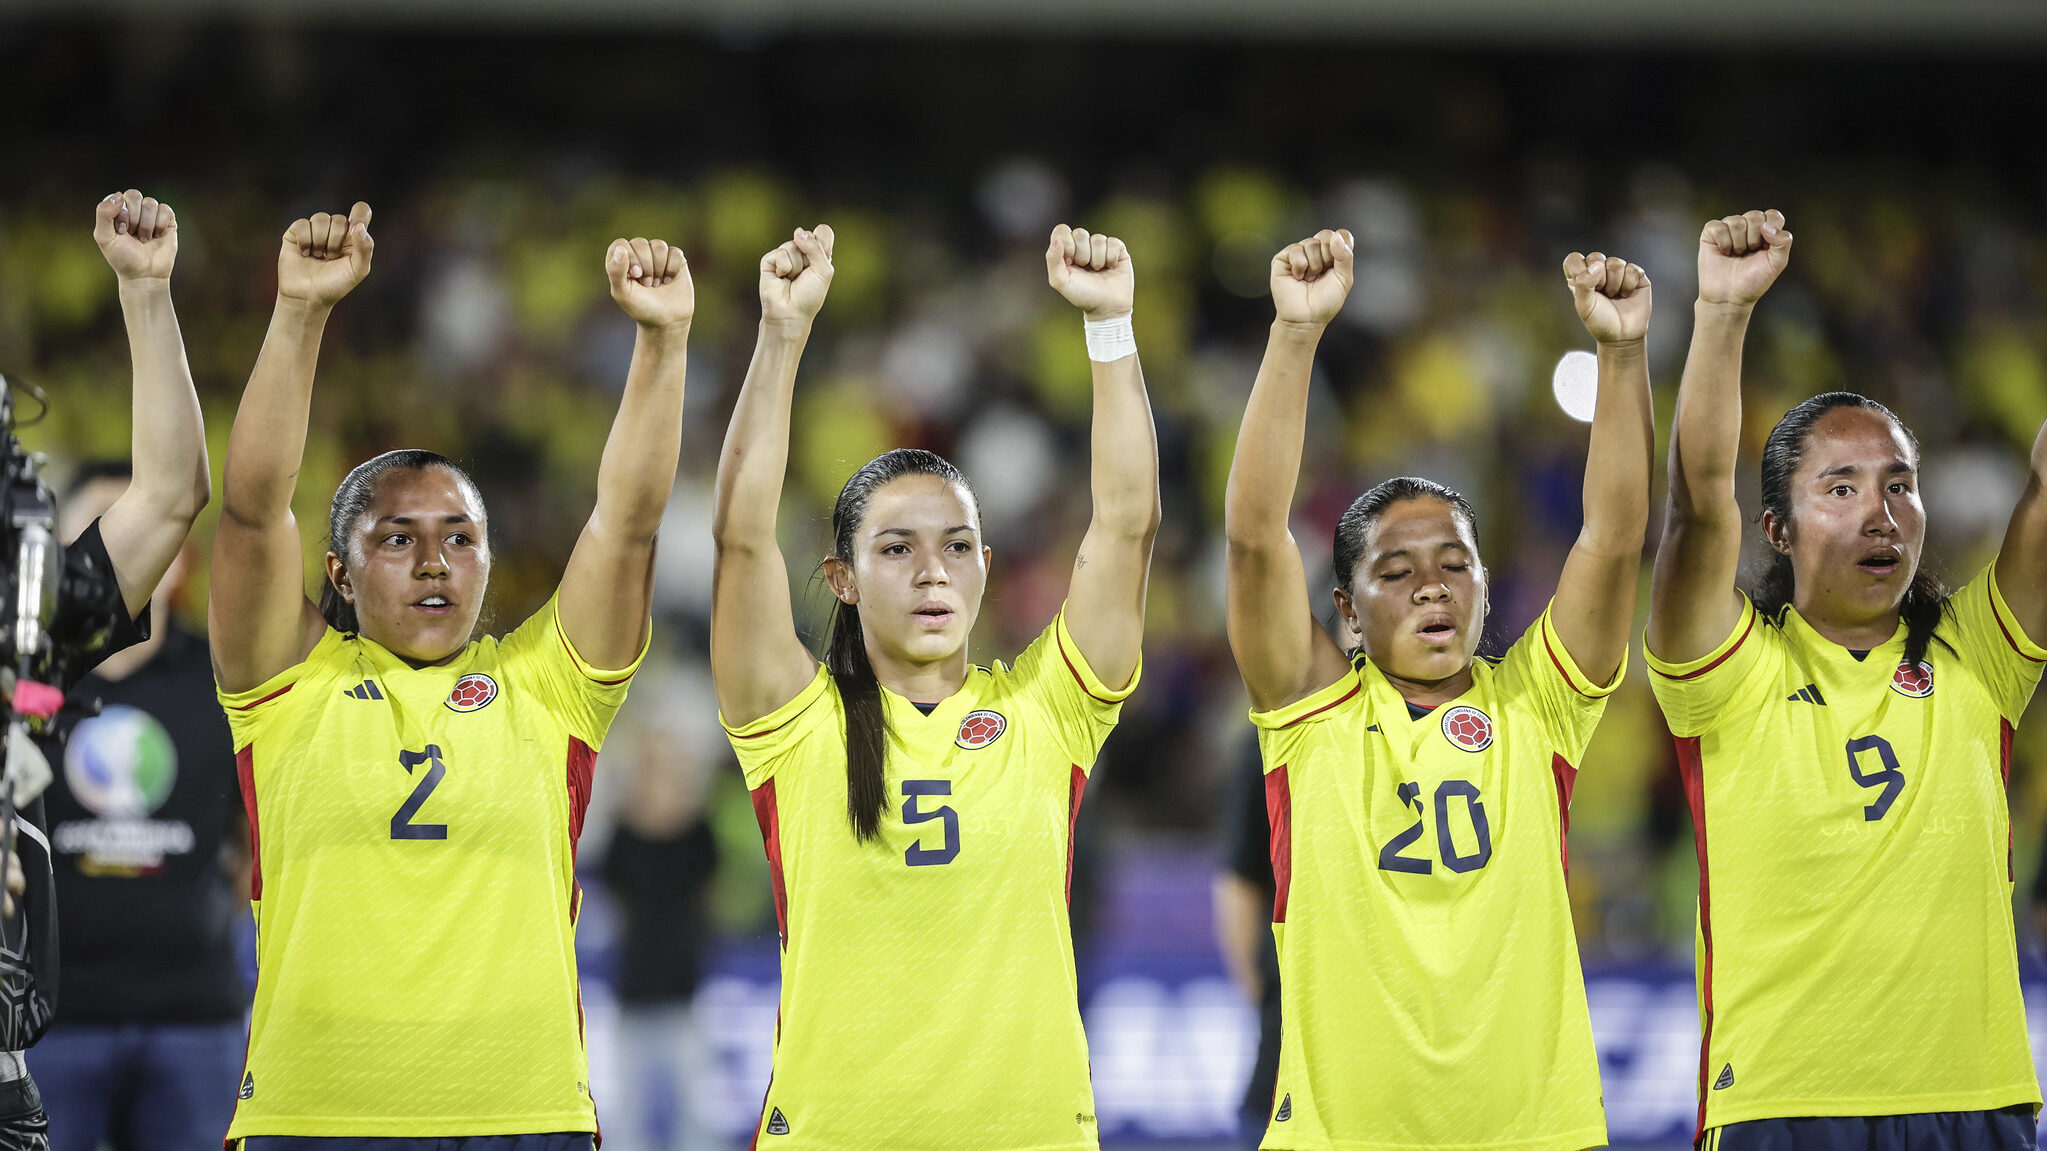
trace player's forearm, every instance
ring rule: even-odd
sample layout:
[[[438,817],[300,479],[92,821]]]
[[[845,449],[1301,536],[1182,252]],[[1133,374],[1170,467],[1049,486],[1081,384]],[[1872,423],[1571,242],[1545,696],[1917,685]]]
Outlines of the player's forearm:
[[[1647,531],[1653,444],[1653,422],[1645,346],[1640,340],[1599,344],[1599,381],[1583,487],[1584,524],[1581,543],[1601,553],[1639,555]]]
[[[1743,343],[1752,307],[1699,301],[1695,309],[1695,326],[1680,387],[1672,433],[1672,500],[1675,513],[1692,520],[1712,520],[1734,515],[1733,488],[1741,422],[1740,385]]]
[[[132,451],[133,489],[163,519],[190,524],[211,497],[204,425],[166,278],[140,278],[121,281],[120,298],[129,340],[133,374]]]
[[[1322,328],[1276,321],[1245,411],[1233,457],[1225,499],[1225,536],[1231,548],[1270,549],[1289,545],[1287,523],[1295,492],[1302,455],[1308,393],[1314,355]]]
[[[776,521],[787,467],[794,382],[809,328],[792,329],[764,323],[722,447],[714,499],[712,534],[720,547],[775,546]]]
[[[1155,534],[1161,519],[1158,457],[1155,428],[1138,358],[1135,354],[1107,363],[1093,362],[1094,400],[1091,430],[1092,533],[1098,531],[1123,539],[1149,541]]]
[[[599,468],[596,512],[606,531],[621,540],[650,541],[657,535],[672,490],[679,461],[684,403],[688,325],[676,329],[640,327],[620,406],[609,434]]]
[[[231,429],[223,485],[223,514],[248,524],[263,524],[287,515],[304,454],[315,369],[329,309],[281,296]]]

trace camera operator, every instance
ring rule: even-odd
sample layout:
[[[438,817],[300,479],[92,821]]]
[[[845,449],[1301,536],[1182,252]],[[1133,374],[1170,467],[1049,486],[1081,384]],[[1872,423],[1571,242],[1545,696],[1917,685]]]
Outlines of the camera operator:
[[[28,700],[53,688],[63,692],[106,657],[147,637],[149,600],[210,495],[202,420],[168,286],[177,251],[177,224],[171,208],[133,190],[107,196],[97,207],[93,236],[116,275],[133,366],[132,483],[64,552],[43,654],[9,649],[19,671],[41,672],[42,683],[15,683],[9,701],[16,714],[40,714]],[[10,742],[7,768],[17,809],[8,854],[21,865],[23,895],[9,907],[0,931],[0,1151],[48,1148],[47,1119],[21,1053],[47,1028],[57,995],[55,888],[39,790],[48,780],[46,761],[35,773],[24,750]],[[47,489],[34,474],[34,461],[23,455],[7,427],[11,500],[24,491],[47,500]],[[26,596],[32,573],[15,569],[15,551],[7,551],[12,601]],[[24,529],[19,505],[8,528],[13,536],[48,530],[47,522]],[[61,763],[61,748],[46,738],[40,760]]]

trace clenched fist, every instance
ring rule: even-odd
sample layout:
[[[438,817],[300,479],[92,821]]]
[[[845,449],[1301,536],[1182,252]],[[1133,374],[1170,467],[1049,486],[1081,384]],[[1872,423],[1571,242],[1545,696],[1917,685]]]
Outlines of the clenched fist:
[[[759,268],[759,286],[763,323],[807,328],[819,312],[828,292],[834,273],[832,258],[835,235],[829,224],[819,224],[815,230],[796,229],[792,238],[763,256]]]
[[[96,206],[94,237],[106,260],[121,281],[170,278],[178,247],[176,217],[170,206],[131,188],[124,193],[111,193]]]
[[[688,325],[694,314],[694,286],[683,251],[660,239],[615,239],[607,250],[606,269],[612,297],[633,320],[643,327],[662,328]]]
[[[1563,270],[1578,314],[1590,334],[1601,344],[1627,343],[1645,339],[1652,307],[1650,281],[1645,271],[1637,265],[1596,252],[1588,256],[1573,252],[1563,262]]]
[[[348,294],[369,273],[374,245],[367,228],[373,212],[365,202],[356,202],[347,215],[321,213],[295,221],[283,235],[279,257],[279,296],[328,309]]]
[[[1272,260],[1270,282],[1278,320],[1292,324],[1326,326],[1341,309],[1354,282],[1352,234],[1346,229],[1325,230],[1281,250]]]
[[[1709,222],[1702,231],[1698,261],[1699,297],[1702,302],[1743,306],[1752,305],[1764,295],[1787,265],[1793,237],[1784,227],[1784,215],[1774,210],[1754,211]]]
[[[1098,321],[1131,314],[1134,298],[1134,268],[1129,254],[1122,240],[1060,224],[1052,230],[1046,256],[1049,284],[1070,302],[1082,310],[1087,320]]]

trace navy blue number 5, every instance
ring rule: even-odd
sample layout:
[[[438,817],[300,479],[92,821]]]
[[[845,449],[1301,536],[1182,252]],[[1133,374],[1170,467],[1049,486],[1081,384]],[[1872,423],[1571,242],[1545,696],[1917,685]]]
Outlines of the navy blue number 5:
[[[918,810],[918,798],[925,796],[944,796],[950,794],[950,780],[906,780],[901,784],[905,800],[902,810],[902,820],[908,826],[937,819],[943,821],[943,845],[937,848],[927,848],[915,842],[904,852],[907,866],[928,866],[949,864],[958,854],[960,847],[958,815],[951,806],[941,806],[928,810]]]
[[[1870,788],[1881,786],[1884,790],[1864,810],[1865,821],[1878,821],[1884,817],[1905,785],[1906,780],[1894,751],[1890,744],[1880,736],[1871,735],[1849,741],[1846,746],[1848,765],[1852,779],[1861,787]],[[1865,774],[1859,761],[1859,753],[1875,750],[1883,769]]]
[[[402,749],[399,755],[400,764],[410,775],[414,768],[424,764],[430,765],[406,800],[391,818],[390,835],[393,840],[446,840],[448,830],[445,824],[416,823],[412,820],[446,774],[441,750],[437,745],[429,744],[420,753]]]

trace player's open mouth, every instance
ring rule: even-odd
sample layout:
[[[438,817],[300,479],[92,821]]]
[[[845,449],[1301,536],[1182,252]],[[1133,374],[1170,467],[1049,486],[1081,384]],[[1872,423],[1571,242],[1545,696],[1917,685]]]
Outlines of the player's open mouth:
[[[955,614],[950,608],[936,604],[927,604],[916,609],[912,616],[924,625],[935,629],[944,627],[952,621]]]
[[[1437,613],[1424,618],[1416,633],[1427,639],[1434,641],[1446,641],[1454,636],[1457,630],[1454,620],[1446,614]]]
[[[1885,576],[1893,574],[1902,568],[1901,559],[1896,552],[1888,549],[1867,556],[1858,562],[1857,567],[1874,575]]]
[[[414,609],[428,615],[439,616],[449,614],[453,609],[452,603],[444,596],[434,595],[417,601],[412,605]]]

